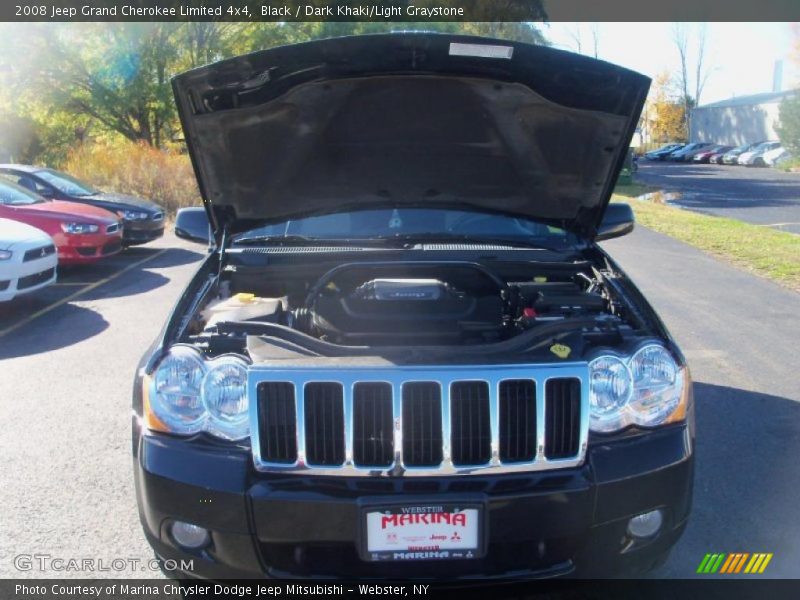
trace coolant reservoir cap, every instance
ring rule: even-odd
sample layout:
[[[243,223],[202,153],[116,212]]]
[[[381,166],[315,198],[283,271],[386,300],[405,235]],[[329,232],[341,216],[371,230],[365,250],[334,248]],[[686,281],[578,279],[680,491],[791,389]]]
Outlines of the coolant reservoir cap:
[[[254,293],[237,293],[234,297],[235,300],[242,303],[249,303],[253,302],[256,297]]]

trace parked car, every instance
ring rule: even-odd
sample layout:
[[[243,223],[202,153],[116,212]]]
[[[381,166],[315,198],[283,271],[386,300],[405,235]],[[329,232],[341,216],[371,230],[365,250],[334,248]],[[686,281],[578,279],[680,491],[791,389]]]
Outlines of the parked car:
[[[731,150],[723,155],[722,160],[722,164],[737,164],[739,156],[744,153],[749,151],[754,148],[762,142],[747,144],[741,145]]]
[[[692,159],[693,162],[702,163],[707,163],[711,162],[711,157],[720,156],[725,152],[731,149],[731,146],[720,145],[716,145],[703,150],[694,155]]]
[[[721,150],[714,152],[709,158],[709,163],[714,164],[722,164],[722,160],[725,154],[733,150],[733,146],[723,146]]]
[[[692,160],[697,153],[712,145],[707,142],[695,142],[691,144],[687,144],[682,148],[673,152],[666,157],[666,160],[669,160],[673,162],[686,162]]]
[[[644,153],[644,157],[648,160],[663,160],[668,155],[678,150],[685,145],[681,143],[672,143],[664,146],[656,150]]]
[[[754,157],[751,163],[752,166],[763,167],[770,166],[774,166],[780,162],[785,157],[789,157],[789,152],[781,144],[778,147],[767,150]]]
[[[737,159],[737,164],[745,166],[753,166],[755,160],[766,152],[781,148],[780,142],[776,141],[767,141],[769,142],[764,142],[745,152],[739,155]]]
[[[188,71],[172,80],[179,113],[205,204],[177,215],[176,233],[213,246],[135,373],[132,423],[135,487],[144,534],[159,558],[192,561],[191,576],[204,578],[449,579],[553,577],[646,570],[664,559],[685,528],[691,505],[694,456],[692,381],[682,353],[642,293],[597,242],[626,234],[634,227],[631,207],[609,201],[649,86],[648,77],[602,61],[537,45],[444,34],[403,33],[327,39],[267,50]],[[598,145],[597,152],[574,153],[587,139]],[[274,79],[252,74],[280,72]]]
[[[57,275],[57,253],[53,240],[44,232],[27,224],[0,217],[0,302],[9,301],[18,296],[35,292],[55,282]]]
[[[28,224],[41,230],[51,236],[57,248],[59,265],[76,264],[93,262],[101,258],[118,253],[122,247],[122,228],[118,216],[103,209],[88,205],[62,201],[46,199],[0,176],[0,217]]]
[[[4,174],[20,185],[45,198],[81,203],[101,208],[114,213],[122,219],[124,225],[123,234],[123,246],[129,246],[147,243],[163,236],[164,230],[164,211],[157,203],[132,196],[102,191],[69,175],[52,169],[16,164],[1,164],[0,173]]]

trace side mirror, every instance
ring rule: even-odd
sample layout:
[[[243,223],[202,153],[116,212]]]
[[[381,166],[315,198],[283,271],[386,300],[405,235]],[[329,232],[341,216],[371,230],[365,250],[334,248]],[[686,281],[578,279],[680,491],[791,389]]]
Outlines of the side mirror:
[[[619,237],[627,234],[633,231],[635,220],[632,208],[629,204],[612,202],[607,206],[601,223],[596,234],[595,241],[601,241]]]
[[[198,243],[209,245],[212,243],[213,237],[208,217],[203,207],[191,207],[179,209],[176,216],[175,227],[175,233],[177,237]]]
[[[43,187],[37,190],[38,195],[39,195],[45,198],[50,199],[54,198],[56,195],[53,189],[46,188]]]

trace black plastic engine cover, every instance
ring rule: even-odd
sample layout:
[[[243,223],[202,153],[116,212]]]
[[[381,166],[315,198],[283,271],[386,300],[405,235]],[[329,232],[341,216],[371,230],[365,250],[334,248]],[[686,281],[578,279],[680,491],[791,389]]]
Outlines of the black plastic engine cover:
[[[418,269],[405,267],[399,277],[380,276],[390,274],[381,269],[359,268],[360,278],[354,278],[354,270],[340,274],[318,292],[310,309],[313,333],[332,342],[351,345],[386,343],[396,344],[411,343],[451,343],[489,341],[499,339],[503,333],[506,308],[501,286],[481,269],[476,269],[471,265],[448,265],[444,268],[432,269],[430,264]]]

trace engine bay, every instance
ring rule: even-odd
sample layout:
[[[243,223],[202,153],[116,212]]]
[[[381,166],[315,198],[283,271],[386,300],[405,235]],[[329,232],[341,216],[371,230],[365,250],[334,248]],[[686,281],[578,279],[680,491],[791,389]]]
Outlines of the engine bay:
[[[626,331],[633,331],[638,325],[635,313],[625,309],[608,277],[588,260],[548,263],[518,261],[497,263],[475,260],[353,260],[314,269],[308,265],[295,267],[290,277],[281,267],[237,268],[223,271],[188,323],[186,341],[204,348],[211,354],[245,351],[248,337],[256,336],[281,350],[276,353],[268,352],[268,358],[291,356],[337,356],[382,355],[382,350],[425,349],[476,356],[482,353],[527,351],[537,346],[536,342],[572,336],[572,348],[601,337],[604,343],[620,339]]]

